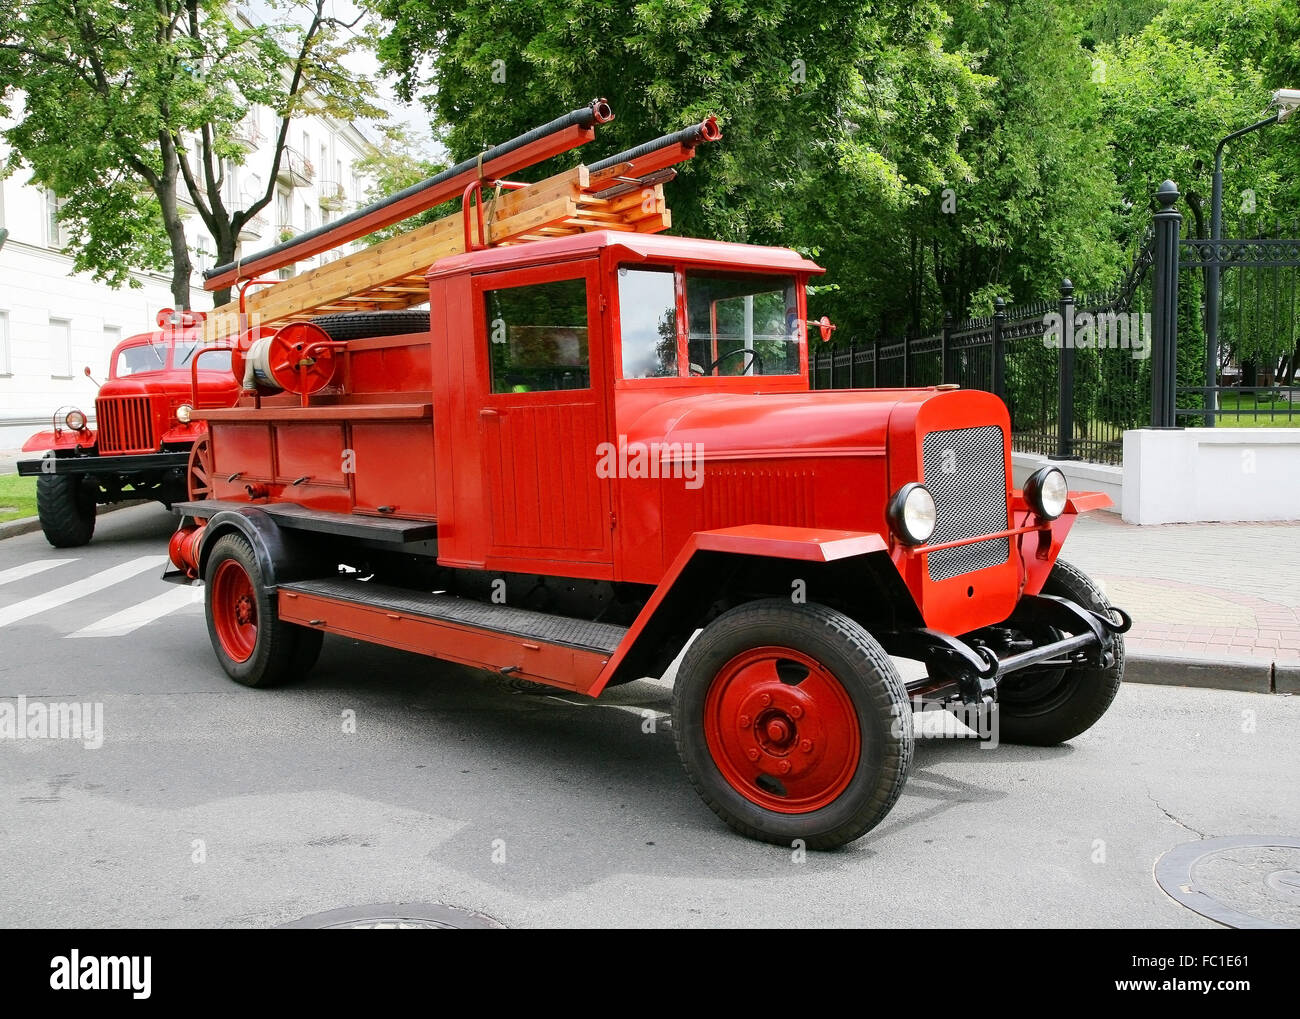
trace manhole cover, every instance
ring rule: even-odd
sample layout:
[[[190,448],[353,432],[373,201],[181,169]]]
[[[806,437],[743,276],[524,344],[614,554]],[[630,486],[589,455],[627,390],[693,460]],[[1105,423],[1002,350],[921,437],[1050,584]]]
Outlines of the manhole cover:
[[[308,916],[280,926],[292,929],[503,929],[504,925],[486,915],[458,907],[427,903],[386,903],[336,909]]]
[[[1300,836],[1232,836],[1199,841],[1176,847],[1157,860],[1155,876],[1160,887],[1175,900],[1211,920],[1233,928],[1300,928]]]

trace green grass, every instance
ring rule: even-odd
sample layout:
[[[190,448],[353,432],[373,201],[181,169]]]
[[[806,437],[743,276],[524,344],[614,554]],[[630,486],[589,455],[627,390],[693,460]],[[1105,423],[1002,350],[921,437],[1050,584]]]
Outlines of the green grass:
[[[16,474],[0,474],[0,522],[37,515],[36,502],[36,479],[32,477],[21,477]]]
[[[1300,427],[1300,402],[1290,403],[1284,399],[1274,398],[1266,394],[1258,394],[1263,398],[1256,401],[1256,394],[1234,394],[1226,393],[1220,395],[1220,409],[1229,413],[1221,413],[1217,419],[1217,427]],[[1193,427],[1201,422],[1197,418],[1188,416],[1179,422]],[[1275,412],[1275,414],[1266,413],[1250,414],[1230,413],[1243,409],[1256,409],[1262,412]]]

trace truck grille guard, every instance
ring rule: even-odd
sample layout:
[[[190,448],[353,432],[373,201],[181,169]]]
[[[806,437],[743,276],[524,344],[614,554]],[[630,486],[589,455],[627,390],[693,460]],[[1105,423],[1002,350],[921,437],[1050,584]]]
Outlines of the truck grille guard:
[[[1133,621],[1122,609],[1111,607],[1112,617],[1091,610],[1060,597],[1050,595],[1024,596],[1006,622],[976,632],[964,640],[926,627],[885,633],[881,641],[888,653],[924,662],[932,681],[914,692],[919,695],[956,687],[963,701],[972,705],[992,700],[1001,681],[1010,674],[1033,667],[1062,667],[1085,664],[1106,668],[1113,664],[1113,635],[1128,632]],[[1008,631],[1045,626],[1070,634],[1060,639],[1036,645],[1029,639],[1010,639]],[[1001,637],[1010,652],[1001,655],[989,644],[993,637]]]

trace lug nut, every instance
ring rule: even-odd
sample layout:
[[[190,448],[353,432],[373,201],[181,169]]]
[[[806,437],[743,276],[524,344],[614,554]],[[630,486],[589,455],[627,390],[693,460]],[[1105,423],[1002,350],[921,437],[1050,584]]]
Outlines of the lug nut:
[[[801,718],[804,712],[800,705],[794,704],[789,710],[790,716],[796,719]]]
[[[801,740],[800,747],[801,751],[805,753],[809,753],[813,750],[813,745],[812,741],[808,739]]]
[[[772,701],[771,695],[766,693],[761,696],[761,701],[762,705],[766,707],[770,705]]]
[[[791,766],[789,761],[782,760],[779,765],[779,769],[783,774],[787,773],[791,770]]]
[[[756,762],[759,758],[759,750],[751,748],[747,752],[747,756],[752,762]]]
[[[748,728],[751,723],[750,716],[742,714],[739,718],[739,726],[742,728]]]

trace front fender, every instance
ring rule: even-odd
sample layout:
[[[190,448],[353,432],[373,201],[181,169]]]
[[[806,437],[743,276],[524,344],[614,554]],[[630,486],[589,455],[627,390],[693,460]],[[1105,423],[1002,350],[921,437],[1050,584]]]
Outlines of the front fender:
[[[160,440],[161,445],[174,445],[187,444],[191,445],[207,433],[207,424],[203,421],[193,421],[187,424],[176,424],[163,433]]]
[[[835,605],[860,621],[890,626],[920,625],[919,610],[889,554],[887,542],[879,533],[770,525],[748,525],[693,533],[588,692],[593,697],[605,688],[663,670],[680,652],[697,628],[729,600],[780,596]]]
[[[30,452],[51,450],[60,451],[73,451],[93,448],[96,443],[96,432],[88,428],[80,432],[76,432],[69,429],[57,429],[38,432],[27,440],[20,449],[24,452]]]
[[[1019,552],[1024,571],[1023,595],[1039,595],[1049,576],[1068,534],[1079,514],[1112,505],[1112,500],[1104,492],[1069,492],[1064,512],[1050,524],[1050,529],[1020,535],[1018,539]],[[1024,527],[1034,522],[1035,514],[1026,501],[1021,490],[1012,490],[1011,519],[1013,527]]]

